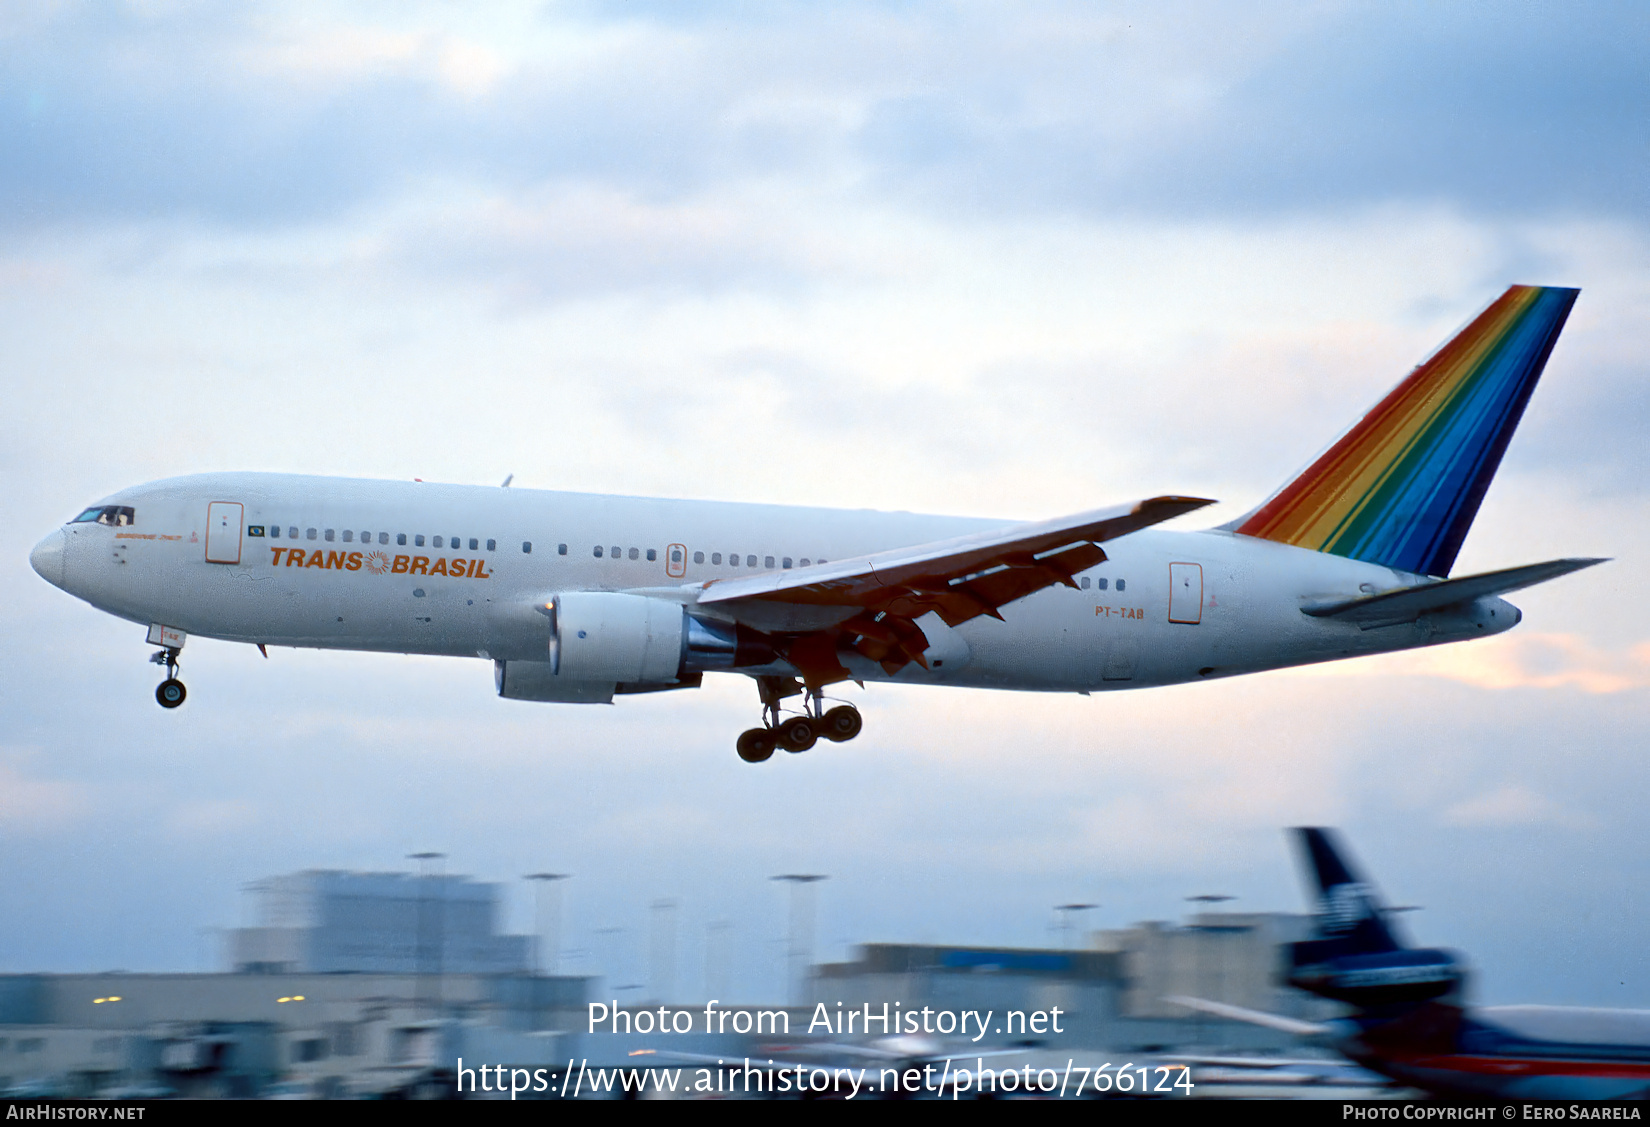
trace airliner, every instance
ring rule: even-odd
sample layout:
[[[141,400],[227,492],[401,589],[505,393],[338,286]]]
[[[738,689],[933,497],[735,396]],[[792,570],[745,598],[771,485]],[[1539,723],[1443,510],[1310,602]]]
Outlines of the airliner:
[[[1277,1029],[1333,1046],[1357,1064],[1408,1085],[1440,1095],[1503,1099],[1650,1099],[1650,1011],[1531,1005],[1472,1007],[1462,1001],[1468,968],[1457,952],[1408,946],[1372,883],[1363,877],[1331,830],[1306,826],[1293,832],[1317,908],[1314,937],[1292,946],[1287,955],[1289,984],[1351,1007],[1351,1017],[1331,1022],[1309,1022],[1204,999],[1181,997],[1166,999],[1193,1009]]]
[[[126,489],[88,507],[33,548],[30,563],[45,580],[100,609],[143,626],[166,675],[155,696],[168,709],[185,702],[178,661],[188,636],[269,645],[472,657],[493,662],[497,694],[512,700],[608,704],[618,695],[698,687],[705,673],[737,673],[755,681],[763,719],[736,740],[739,757],[752,763],[860,734],[860,711],[825,694],[847,680],[1080,693],[1168,685],[1484,637],[1517,625],[1522,613],[1499,596],[1602,561],[1568,558],[1452,578],[1454,560],[1579,291],[1514,285],[1413,371],[1310,465],[1249,514],[1220,527],[1182,532],[1156,527],[1213,502],[1168,494],[1052,520],[1018,522],[886,512],[593,495],[519,489],[238,472],[179,477]]]

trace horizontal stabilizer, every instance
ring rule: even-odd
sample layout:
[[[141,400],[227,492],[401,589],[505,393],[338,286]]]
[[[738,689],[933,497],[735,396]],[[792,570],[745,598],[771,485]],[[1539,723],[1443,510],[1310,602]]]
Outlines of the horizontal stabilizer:
[[[1551,561],[1474,575],[1398,588],[1354,599],[1313,604],[1302,607],[1303,612],[1311,616],[1353,622],[1366,629],[1413,621],[1422,615],[1485,597],[1508,593],[1604,562],[1604,558],[1572,558]]]
[[[1239,1021],[1299,1036],[1321,1035],[1331,1031],[1331,1027],[1323,1023],[1312,1022],[1199,998],[1175,995],[1163,997],[1163,1001],[1196,1011],[1231,1020]]]

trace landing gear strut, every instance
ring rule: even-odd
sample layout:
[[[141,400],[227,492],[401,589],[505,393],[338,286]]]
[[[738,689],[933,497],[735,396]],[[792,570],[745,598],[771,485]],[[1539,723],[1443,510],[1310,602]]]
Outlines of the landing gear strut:
[[[167,677],[157,688],[155,694],[156,700],[163,708],[174,709],[183,703],[187,695],[185,686],[177,677],[180,650],[175,647],[163,647],[160,651],[150,656],[150,662],[166,666]]]
[[[809,750],[821,738],[836,742],[844,742],[857,736],[863,728],[862,716],[854,705],[842,704],[825,711],[823,696],[813,688],[803,686],[793,678],[765,676],[756,678],[763,707],[763,727],[746,730],[737,741],[738,754],[743,761],[755,763],[770,759],[777,747],[794,754]],[[799,694],[803,695],[802,714],[782,717],[780,710],[782,700]]]

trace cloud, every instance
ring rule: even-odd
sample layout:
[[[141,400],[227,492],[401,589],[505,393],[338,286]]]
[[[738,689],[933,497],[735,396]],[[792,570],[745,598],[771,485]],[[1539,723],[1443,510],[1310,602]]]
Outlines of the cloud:
[[[791,229],[786,217],[769,209],[754,223],[749,202],[738,198],[653,201],[596,187],[572,187],[492,197],[483,201],[448,201],[442,214],[400,229],[387,250],[393,262],[433,277],[467,276],[521,303],[598,299],[613,292],[690,294],[698,301],[732,289],[791,290],[814,285],[845,264],[810,231]]]
[[[557,181],[667,198],[711,192],[754,177],[855,184],[867,197],[943,213],[1258,216],[1354,210],[1391,201],[1510,215],[1596,215],[1643,221],[1638,125],[1650,112],[1636,51],[1647,17],[1635,8],[1503,8],[1489,21],[1476,11],[1358,5],[1277,12],[1164,4],[1129,14],[1060,3],[992,10],[932,2],[899,6],[779,6],[763,11],[551,8],[535,20],[349,11],[314,23],[278,6],[255,14],[193,6],[156,11],[88,4],[32,8],[0,38],[1,203],[13,226],[63,221],[180,217],[256,228],[340,216],[430,182],[467,181],[505,192]]]
[[[1634,9],[1595,7],[1581,13],[1535,6],[1502,9],[1489,21],[1475,11],[1346,5],[1255,18],[1252,9],[1157,6],[1109,29],[1079,20],[1057,41],[1054,21],[1023,21],[1046,36],[1035,73],[1017,50],[1029,34],[1019,26],[994,28],[1007,42],[989,55],[985,76],[933,83],[928,90],[886,98],[869,111],[860,142],[889,190],[964,209],[1246,215],[1330,211],[1395,200],[1503,214],[1594,213],[1638,220],[1645,189],[1629,154],[1641,148],[1635,129],[1650,107],[1635,51],[1647,18]]]
[[[259,811],[252,802],[236,799],[184,801],[166,813],[165,822],[168,829],[179,836],[194,837],[220,837],[238,835],[254,830],[258,819]]]
[[[1588,694],[1617,694],[1650,687],[1650,643],[1640,643],[1619,651],[1606,650],[1578,634],[1515,632],[1491,639],[1422,649],[1347,662],[1331,663],[1302,670],[1299,675],[1330,677],[1440,677],[1488,690],[1575,690]]]
[[[1479,828],[1511,828],[1544,825],[1551,825],[1572,829],[1591,829],[1597,826],[1596,819],[1572,811],[1563,805],[1521,784],[1510,784],[1451,805],[1442,812],[1442,821],[1448,825]]]
[[[0,762],[0,825],[14,832],[40,833],[59,832],[87,818],[91,812],[89,797],[85,788],[77,783],[30,777],[14,765]]]

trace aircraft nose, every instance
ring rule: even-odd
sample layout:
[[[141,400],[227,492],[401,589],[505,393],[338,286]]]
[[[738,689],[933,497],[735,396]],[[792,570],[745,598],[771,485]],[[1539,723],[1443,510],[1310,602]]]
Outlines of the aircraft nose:
[[[37,544],[31,552],[29,557],[31,565],[38,574],[48,582],[62,588],[64,579],[65,546],[66,534],[61,530],[56,530]]]

